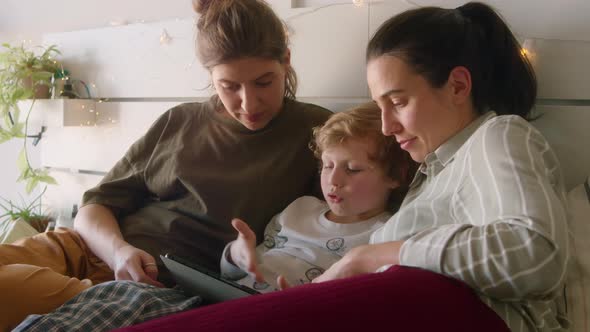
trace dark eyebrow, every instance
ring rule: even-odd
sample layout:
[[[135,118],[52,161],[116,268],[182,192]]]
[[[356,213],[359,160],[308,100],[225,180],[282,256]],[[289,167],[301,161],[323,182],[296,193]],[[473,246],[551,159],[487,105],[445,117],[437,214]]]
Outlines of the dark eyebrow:
[[[256,81],[269,78],[275,75],[275,72],[270,71],[272,72],[267,72],[254,79],[253,81]],[[226,79],[222,78],[216,81],[229,84],[236,84],[236,82]]]
[[[236,83],[230,80],[224,79],[220,79],[216,81],[218,81],[218,82],[231,84],[235,84]]]
[[[395,94],[401,93],[405,91],[404,89],[392,89],[387,91],[380,96],[380,98],[386,97],[390,95]]]
[[[256,78],[255,81],[257,81],[263,79],[268,78],[275,75],[275,73],[273,72],[268,72]]]

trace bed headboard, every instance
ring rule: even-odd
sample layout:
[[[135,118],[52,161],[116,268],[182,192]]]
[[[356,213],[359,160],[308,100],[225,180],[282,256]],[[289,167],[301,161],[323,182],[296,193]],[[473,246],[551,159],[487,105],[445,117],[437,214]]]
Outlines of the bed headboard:
[[[186,101],[203,100],[210,94],[208,73],[198,64],[194,51],[194,18],[181,19],[44,35],[44,44],[57,44],[62,53],[62,59],[71,76],[86,83],[94,100],[91,108],[95,115],[95,123],[78,126],[64,126],[58,122],[45,123],[47,128],[40,145],[40,158],[42,165],[50,168],[60,184],[48,187],[44,204],[50,207],[54,214],[69,219],[73,204],[79,204],[82,192],[97,183],[101,177],[124,153],[129,145],[138,138],[159,115],[172,106]],[[393,14],[409,8],[407,3],[376,2],[368,6],[357,7],[352,4],[333,5],[322,8],[291,8],[287,5],[274,5],[277,12],[288,23],[291,42],[292,63],[298,74],[299,82],[298,99],[319,104],[336,112],[369,100],[365,68],[364,51],[369,38],[379,25]],[[584,147],[590,140],[590,133],[585,124],[590,123],[590,72],[585,68],[590,55],[590,43],[557,41],[558,48],[550,41],[528,41],[528,47],[539,77],[539,100],[537,111],[544,115],[533,123],[543,132],[556,151],[564,170],[567,186],[571,188],[590,172],[590,154]],[[47,110],[37,125],[47,122],[47,117],[63,118],[63,108],[55,107],[53,100],[39,102],[36,108]],[[348,22],[331,25],[324,22]],[[563,88],[566,83],[573,88]]]

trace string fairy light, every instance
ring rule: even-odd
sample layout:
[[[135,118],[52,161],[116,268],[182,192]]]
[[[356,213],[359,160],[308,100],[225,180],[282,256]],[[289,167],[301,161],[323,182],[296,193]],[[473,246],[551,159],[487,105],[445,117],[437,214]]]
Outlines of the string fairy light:
[[[172,38],[169,34],[166,29],[163,29],[160,35],[159,41],[161,45],[165,45],[169,44],[172,40]]]

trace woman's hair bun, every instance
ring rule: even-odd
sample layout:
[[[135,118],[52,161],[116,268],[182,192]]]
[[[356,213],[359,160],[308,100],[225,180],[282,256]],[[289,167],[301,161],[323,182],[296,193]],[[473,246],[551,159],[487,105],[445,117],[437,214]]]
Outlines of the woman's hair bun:
[[[192,0],[193,10],[194,8],[195,12],[201,15],[204,15],[207,11],[212,3],[217,0]]]

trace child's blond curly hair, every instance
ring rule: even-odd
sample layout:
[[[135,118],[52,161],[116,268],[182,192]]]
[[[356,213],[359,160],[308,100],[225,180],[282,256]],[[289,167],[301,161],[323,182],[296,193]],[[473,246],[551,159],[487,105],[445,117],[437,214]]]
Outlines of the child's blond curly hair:
[[[375,149],[368,157],[383,168],[385,174],[392,179],[399,182],[400,186],[392,192],[388,205],[392,209],[398,209],[407,191],[411,180],[417,166],[408,153],[402,150],[394,137],[383,135],[381,131],[381,112],[377,105],[372,101],[342,112],[338,112],[332,115],[323,126],[315,127],[313,131],[313,139],[309,146],[321,163],[321,155],[324,150],[332,146],[344,143],[347,139],[370,139],[374,144]]]

